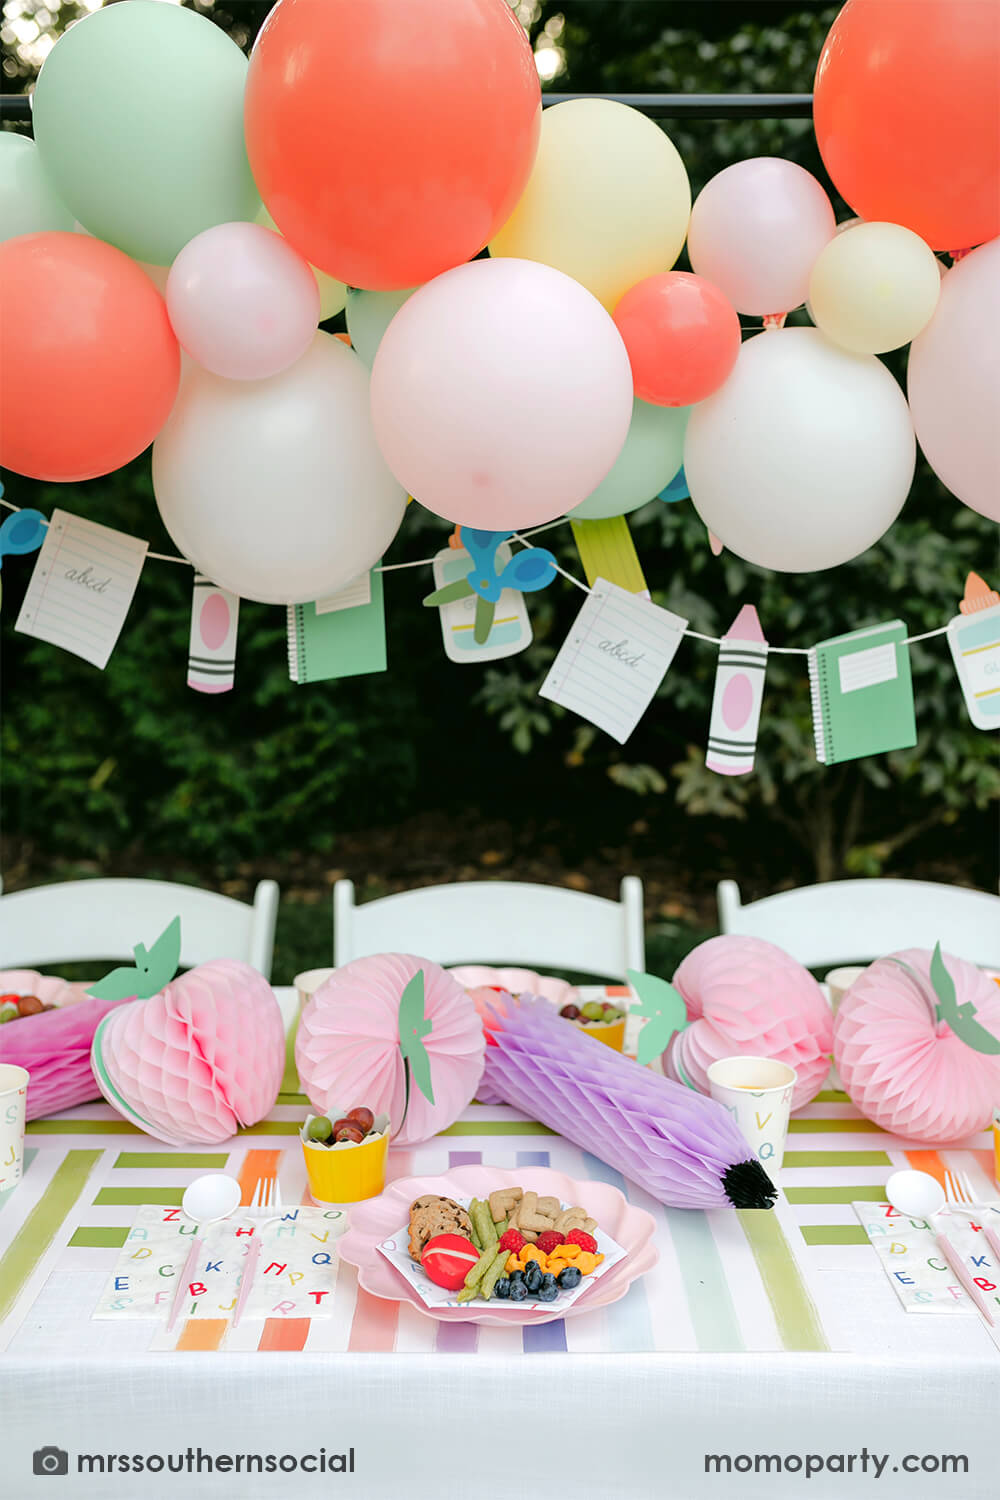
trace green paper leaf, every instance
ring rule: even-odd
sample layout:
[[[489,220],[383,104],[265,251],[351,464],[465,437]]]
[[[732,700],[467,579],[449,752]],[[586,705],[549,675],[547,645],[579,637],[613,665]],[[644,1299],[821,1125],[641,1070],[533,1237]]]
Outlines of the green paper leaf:
[[[687,1023],[686,1005],[683,998],[671,984],[655,976],[628,969],[627,978],[639,997],[639,1002],[630,1007],[630,1014],[646,1019],[646,1023],[640,1032],[637,1053],[639,1063],[645,1065],[665,1051],[673,1035],[684,1028]]]
[[[424,972],[420,969],[408,982],[402,993],[399,1008],[399,1040],[400,1052],[407,1067],[408,1076],[430,1103],[434,1103],[430,1062],[423,1040],[431,1031],[433,1024],[424,1015],[425,995]]]
[[[495,605],[490,601],[479,595],[476,604],[473,635],[477,644],[485,643],[491,631],[495,614]]]
[[[939,940],[935,947],[930,966],[930,977],[937,1000],[937,1020],[946,1022],[961,1041],[975,1051],[988,1055],[1000,1055],[1000,1040],[976,1020],[977,1008],[971,1001],[959,1006],[954,982],[944,962]]]
[[[135,967],[119,967],[89,987],[86,993],[107,1000],[117,1000],[131,997],[146,999],[160,992],[176,974],[180,957],[181,939],[180,916],[173,919],[148,952],[143,944],[137,944],[133,950],[136,961]]]
[[[422,602],[425,607],[431,607],[440,606],[471,595],[474,591],[466,579],[460,579],[433,592],[424,598]]]

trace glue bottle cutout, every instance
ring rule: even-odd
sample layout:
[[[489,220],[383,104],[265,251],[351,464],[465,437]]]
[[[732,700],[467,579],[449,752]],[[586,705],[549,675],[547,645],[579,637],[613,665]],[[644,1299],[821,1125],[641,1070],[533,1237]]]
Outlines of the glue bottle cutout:
[[[711,716],[706,767],[719,774],[733,776],[746,774],[753,770],[765,677],[768,649],[755,608],[749,604],[742,607],[720,645]]]
[[[964,597],[959,606],[960,613],[949,622],[948,639],[961,689],[970,718],[975,727],[987,729],[1000,727],[1000,595],[974,572],[967,576]]]

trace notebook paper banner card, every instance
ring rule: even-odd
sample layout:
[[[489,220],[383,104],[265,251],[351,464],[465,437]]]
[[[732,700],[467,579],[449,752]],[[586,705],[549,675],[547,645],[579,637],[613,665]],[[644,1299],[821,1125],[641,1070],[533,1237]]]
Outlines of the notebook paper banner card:
[[[964,598],[960,605],[960,613],[949,622],[947,636],[962,693],[972,724],[979,729],[1000,728],[1000,595],[974,573],[967,577]]]
[[[810,651],[808,659],[816,752],[819,762],[829,765],[916,745],[914,702],[905,624],[897,620],[824,641]]]
[[[371,598],[369,603],[320,613],[315,602],[288,606],[287,615],[289,671],[291,679],[298,683],[335,679],[384,671],[387,665],[383,580],[383,574],[373,569],[370,575]]]
[[[732,776],[747,774],[753,770],[768,654],[768,647],[754,606],[744,604],[720,644],[712,706],[706,767],[717,774]]]
[[[626,742],[647,709],[671,663],[688,622],[681,617],[604,579],[598,579],[540,689],[540,696],[564,706],[608,733],[621,744]]]
[[[62,648],[102,669],[106,666],[128,613],[148,550],[148,543],[57,509],[53,513],[14,629]]]
[[[624,515],[605,519],[589,520],[571,520],[571,527],[588,583],[593,586],[598,578],[603,578],[632,593],[648,595],[648,590],[628,524]]]
[[[532,643],[532,630],[523,595],[519,590],[504,587],[495,603],[493,619],[486,640],[480,643],[475,640],[475,617],[480,596],[473,590],[459,592],[459,587],[467,580],[473,559],[464,547],[445,547],[437,553],[433,562],[433,579],[436,591],[449,588],[456,596],[438,607],[445,653],[455,663],[482,663],[517,654]],[[495,555],[496,566],[501,573],[511,559],[511,550],[507,542],[500,542]]]
[[[194,578],[187,678],[188,687],[201,693],[216,694],[230,691],[234,684],[239,608],[239,597],[229,591],[218,587],[207,578],[196,572]]]
[[[336,593],[321,600],[317,600],[315,605],[317,616],[370,604],[372,597],[371,570],[361,575]]]

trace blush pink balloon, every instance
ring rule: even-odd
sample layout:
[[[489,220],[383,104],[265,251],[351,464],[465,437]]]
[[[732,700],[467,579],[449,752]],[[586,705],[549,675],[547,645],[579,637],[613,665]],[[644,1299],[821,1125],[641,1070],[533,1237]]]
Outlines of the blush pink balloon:
[[[819,253],[835,234],[835,217],[829,198],[816,178],[797,164],[779,158],[761,157],[737,162],[710,179],[694,203],[689,229],[688,252],[694,271],[716,285],[740,313],[757,316],[781,315],[803,304],[808,294],[810,272]]]
[[[376,438],[392,473],[422,505],[453,523],[490,530],[513,529],[543,523],[566,513],[592,493],[618,459],[630,426],[633,405],[632,374],[624,343],[609,314],[591,293],[563,272],[537,262],[503,258],[474,261],[444,273],[416,291],[394,316],[379,346],[371,376],[371,409]]]
[[[938,304],[929,324],[911,344],[907,381],[909,402],[918,441],[934,471],[960,501],[989,519],[1000,522],[1000,345],[1000,238],[974,249],[943,276]]]
[[[320,317],[320,293],[311,268],[283,237],[261,225],[235,221],[215,226],[194,237],[180,252],[170,268],[166,291],[167,310],[177,339],[198,364],[217,375],[232,380],[259,380],[281,372],[301,358],[313,339]]]

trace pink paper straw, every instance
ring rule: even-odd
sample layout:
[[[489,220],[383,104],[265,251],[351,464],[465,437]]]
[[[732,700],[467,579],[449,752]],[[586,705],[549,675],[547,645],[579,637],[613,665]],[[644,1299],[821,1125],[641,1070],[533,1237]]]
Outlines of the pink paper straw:
[[[259,1232],[255,1231],[254,1235],[250,1242],[233,1317],[233,1328],[238,1326],[245,1306],[254,1277],[260,1249],[260,1243]]]
[[[944,1233],[938,1232],[935,1237],[936,1244],[961,1285],[976,1305],[988,1323],[994,1325],[993,1315],[980,1290],[966,1268],[958,1252]]]
[[[188,1285],[198,1256],[203,1248],[203,1241],[196,1236],[192,1241],[174,1297],[167,1325],[167,1331],[172,1330],[177,1318],[182,1303],[185,1297],[185,1289]]]

